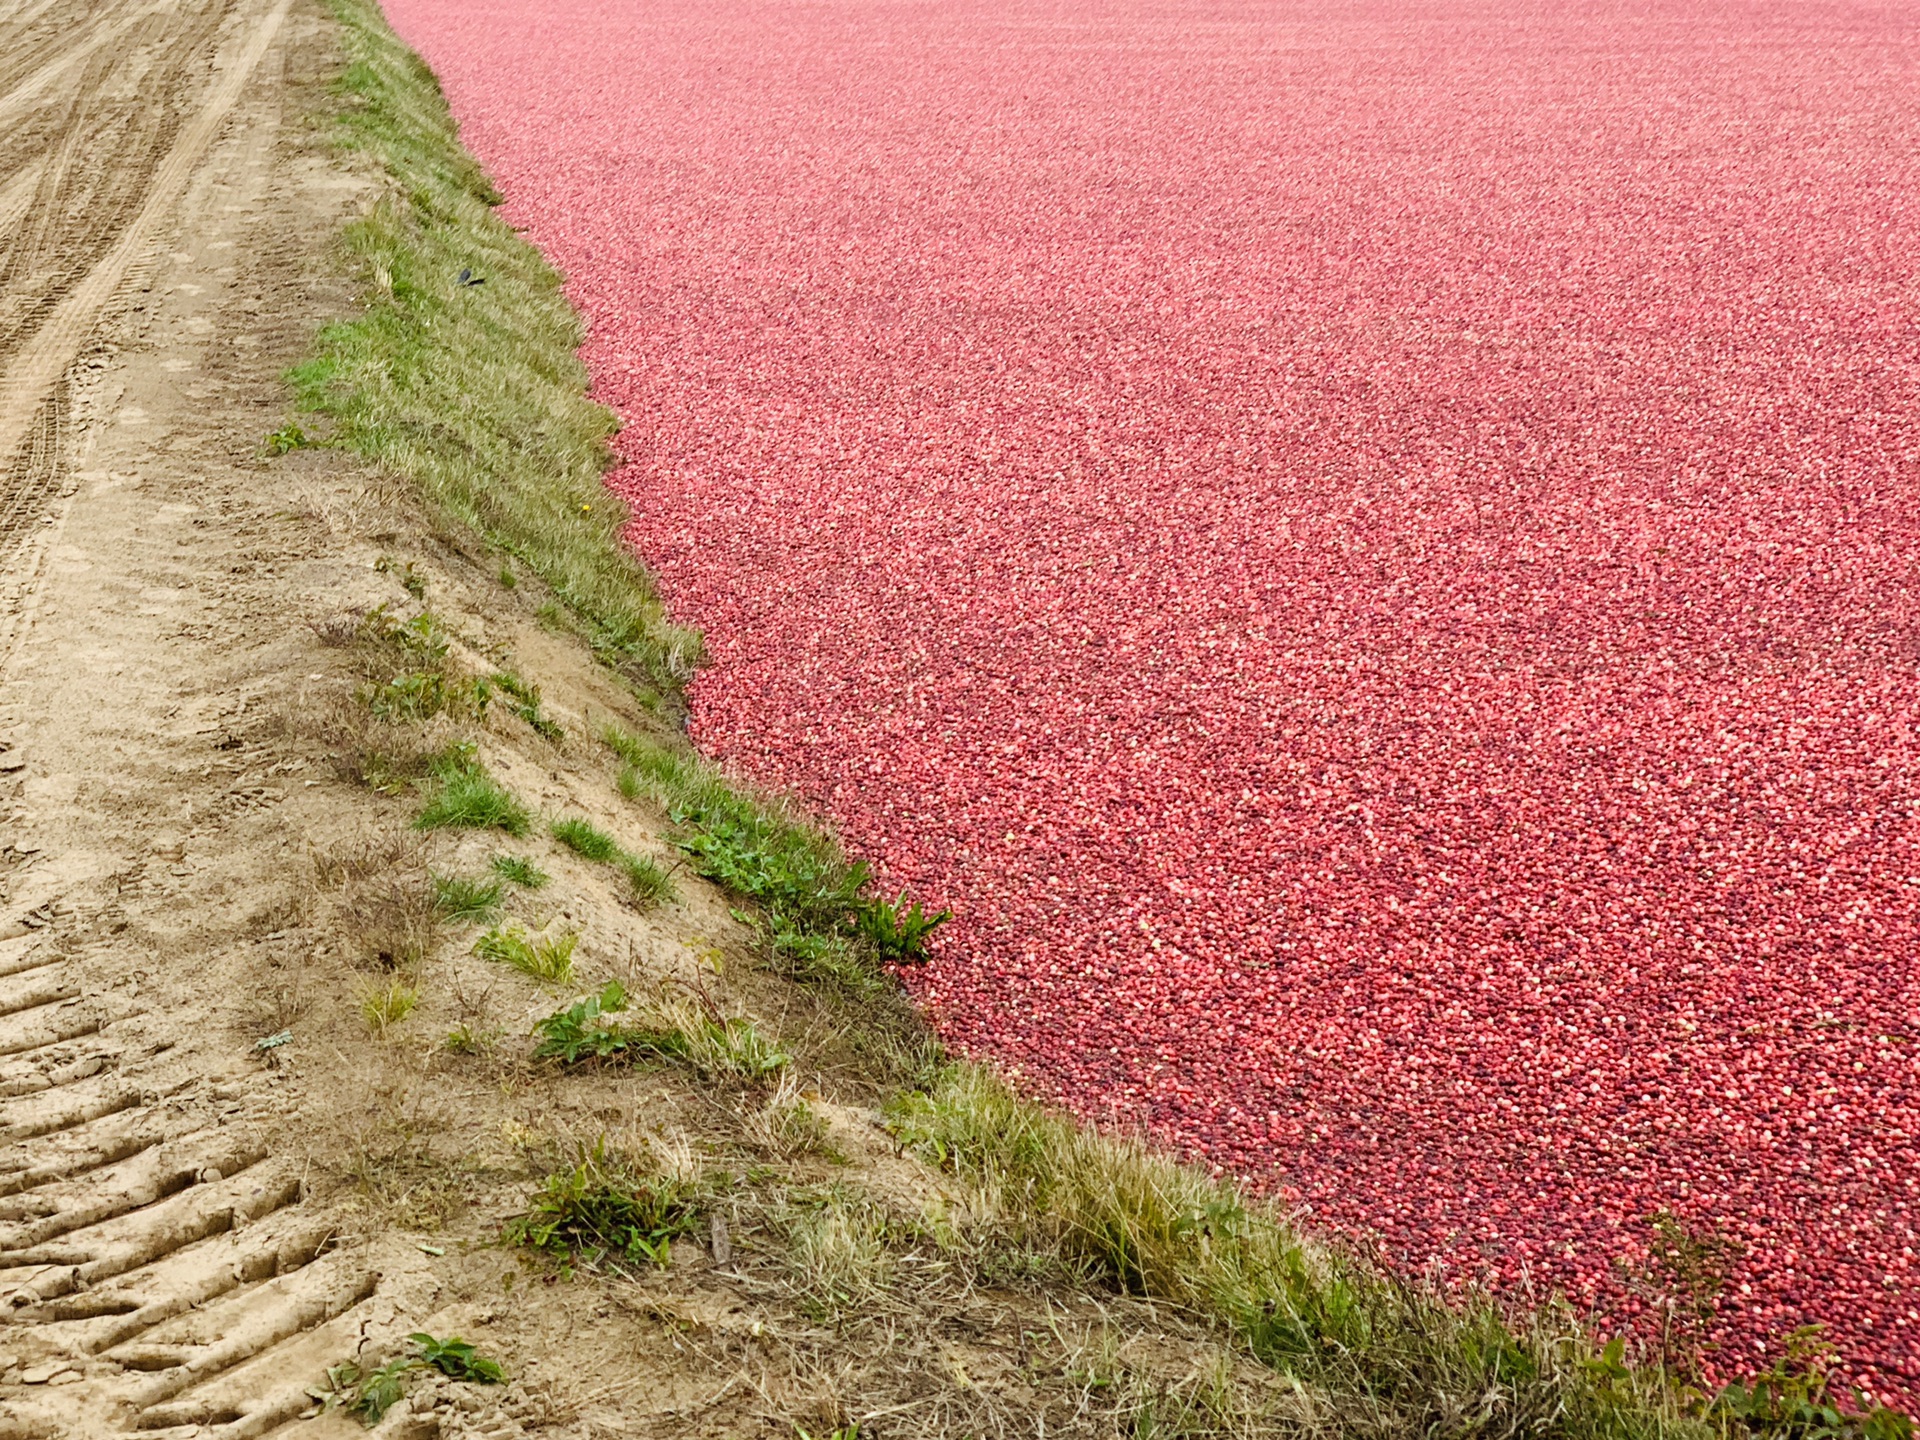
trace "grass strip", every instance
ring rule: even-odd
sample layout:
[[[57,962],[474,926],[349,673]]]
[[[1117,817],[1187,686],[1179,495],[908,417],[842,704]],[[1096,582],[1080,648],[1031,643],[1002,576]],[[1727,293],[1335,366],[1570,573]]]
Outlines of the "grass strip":
[[[325,442],[353,450],[417,485],[432,501],[545,582],[601,659],[623,670],[655,704],[673,700],[702,657],[698,634],[670,623],[647,572],[618,541],[626,510],[601,484],[615,417],[587,396],[587,374],[577,355],[582,328],[551,265],[492,212],[499,194],[463,146],[431,70],[392,33],[372,0],[331,0],[350,62],[338,82],[340,143],[378,165],[392,182],[388,194],[344,231],[343,241],[363,291],[364,311],[325,327],[311,356],[290,373],[298,406],[332,421]]]
[[[1021,1098],[979,1067],[943,1066],[891,1102],[891,1125],[902,1144],[983,1190],[1007,1228],[1045,1235],[1092,1278],[1216,1318],[1313,1401],[1316,1433],[1631,1440],[1755,1436],[1906,1440],[1912,1425],[1890,1410],[1837,1410],[1818,1370],[1781,1368],[1709,1401],[1669,1368],[1598,1338],[1565,1306],[1511,1307],[1476,1292],[1446,1295],[1302,1233],[1284,1214],[1140,1142],[1097,1132]],[[577,351],[581,328],[550,266],[491,212],[498,195],[463,148],[432,72],[393,35],[372,0],[330,0],[351,61],[340,82],[342,143],[386,171],[391,192],[344,237],[367,298],[364,313],[329,327],[292,379],[301,406],[333,421],[329,439],[394,471],[548,585],[602,660],[623,670],[655,708],[673,709],[701,654],[699,637],[668,622],[648,574],[618,542],[624,514],[600,483],[614,420],[589,398]],[[603,737],[626,761],[619,788],[664,804],[697,871],[760,907],[791,972],[876,998],[891,991],[859,924],[867,875],[820,829],[775,801],[746,792],[680,745],[609,731]],[[653,1259],[689,1213],[677,1195],[627,1213],[628,1186],[609,1186],[596,1157],[542,1195],[515,1238],[548,1251]],[[526,814],[452,803],[485,772],[442,773],[443,824],[490,824],[524,834]],[[562,980],[571,956],[503,930],[482,938],[507,963]],[[876,1028],[895,1007],[872,1004]]]

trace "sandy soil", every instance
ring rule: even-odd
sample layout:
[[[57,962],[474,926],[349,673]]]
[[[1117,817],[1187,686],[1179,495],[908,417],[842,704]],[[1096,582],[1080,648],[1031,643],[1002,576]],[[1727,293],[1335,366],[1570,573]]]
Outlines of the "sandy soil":
[[[343,293],[314,248],[361,188],[308,152],[300,125],[327,60],[317,17],[284,1],[20,5],[0,21],[0,167],[0,366],[0,559],[0,737],[4,737],[0,1038],[0,1196],[0,1434],[94,1435],[129,1426],[158,1433],[260,1434],[312,1404],[303,1391],[408,1293],[402,1272],[336,1242],[338,1218],[313,1201],[305,1161],[272,1138],[300,1091],[291,1066],[268,1070],[251,1050],[253,982],[296,935],[280,917],[318,806],[304,762],[266,737],[303,649],[296,613],[346,583],[341,566],[260,480],[260,438],[285,406],[275,378]]]

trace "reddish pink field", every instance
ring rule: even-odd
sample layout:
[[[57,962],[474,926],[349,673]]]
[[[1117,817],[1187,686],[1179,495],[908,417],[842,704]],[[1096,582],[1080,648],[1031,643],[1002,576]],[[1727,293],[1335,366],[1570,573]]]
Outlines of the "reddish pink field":
[[[466,134],[590,317],[598,390],[627,420],[614,487],[635,506],[632,537],[717,659],[695,690],[697,736],[717,756],[816,801],[888,878],[958,910],[916,990],[949,1038],[1089,1113],[1126,1116],[1415,1260],[1542,1280],[1626,1309],[1608,1277],[1658,1206],[1720,1224],[1750,1247],[1725,1312],[1730,1364],[1794,1323],[1828,1320],[1858,1379],[1893,1397],[1920,1394],[1920,981],[1920,683],[1920,12],[1902,4],[1236,0],[390,0],[395,20],[443,75]]]

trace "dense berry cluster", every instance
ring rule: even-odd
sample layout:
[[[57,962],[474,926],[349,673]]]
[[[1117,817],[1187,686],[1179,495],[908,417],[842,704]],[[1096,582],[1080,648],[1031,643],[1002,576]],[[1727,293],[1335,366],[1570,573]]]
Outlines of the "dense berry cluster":
[[[1089,1113],[1116,1112],[1418,1262],[1554,1284],[1630,1313],[1617,1273],[1662,1208],[1742,1242],[1721,1325],[1729,1365],[1804,1319],[1831,1321],[1853,1377],[1895,1397],[1920,1392],[1920,977],[1920,683],[1920,82],[1920,11],[1709,0],[1582,5],[1114,0],[654,0],[392,0],[396,21],[444,75],[466,134],[588,314],[596,384],[627,421],[615,486],[635,507],[633,538],[718,661],[696,689],[697,734],[719,756],[816,800],[887,879],[958,911],[914,985],[947,1035]]]

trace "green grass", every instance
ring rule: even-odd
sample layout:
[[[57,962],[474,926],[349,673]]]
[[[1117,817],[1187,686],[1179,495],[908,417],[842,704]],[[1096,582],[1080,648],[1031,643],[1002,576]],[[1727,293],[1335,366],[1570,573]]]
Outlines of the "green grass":
[[[584,819],[575,816],[554,821],[549,828],[553,837],[582,858],[598,863],[612,862],[619,854],[620,848],[614,839]]]
[[[676,900],[678,893],[669,876],[657,863],[646,857],[623,853],[615,862],[628,879],[630,897],[636,905],[643,909]]]
[[[565,817],[550,824],[550,833],[573,852],[592,862],[614,865],[627,877],[631,901],[642,910],[679,898],[668,874],[654,860],[625,851],[614,838],[581,817]]]
[[[528,858],[507,854],[494,856],[490,863],[494,872],[505,880],[526,889],[540,889],[550,882],[550,877]]]
[[[461,747],[438,759],[430,770],[428,802],[414,822],[417,829],[456,828],[497,828],[516,838],[527,835],[533,818],[524,806],[495,780],[468,749]]]
[[[527,1212],[507,1222],[503,1236],[509,1244],[527,1247],[559,1261],[566,1272],[577,1266],[627,1273],[668,1263],[672,1240],[694,1230],[701,1216],[692,1187],[671,1177],[644,1173],[597,1144],[572,1166],[547,1176],[535,1193]]]
[[[692,753],[662,745],[611,724],[601,728],[601,740],[623,760],[623,787],[660,803],[677,829],[673,839],[699,874],[758,904],[765,914],[769,937],[787,972],[801,979],[827,982],[858,996],[874,996],[890,986],[871,943],[862,937],[855,922],[867,880],[866,867],[849,862],[833,838],[774,799],[744,791]]]
[[[554,270],[492,212],[498,193],[463,148],[431,71],[392,34],[373,0],[330,0],[351,62],[341,78],[338,141],[386,174],[389,193],[344,231],[343,243],[366,305],[362,313],[325,328],[312,356],[290,373],[299,409],[325,418],[324,442],[349,449],[415,482],[426,497],[545,584],[593,649],[659,698],[673,695],[700,661],[699,636],[669,622],[648,574],[618,542],[627,515],[601,484],[614,417],[587,397],[585,372],[576,354],[582,331]],[[486,280],[480,287],[457,283],[463,267]]]
[[[484,880],[436,874],[431,876],[436,907],[443,919],[450,923],[488,923],[497,916],[503,904],[503,885],[500,879]]]
[[[576,932],[564,931],[552,936],[530,935],[519,924],[491,928],[474,943],[473,952],[478,957],[504,964],[541,981],[564,984],[572,979],[572,958],[580,937]]]
[[[1717,1428],[1686,1412],[1678,1387],[1654,1367],[1604,1367],[1602,1350],[1572,1314],[1557,1307],[1509,1312],[1482,1294],[1440,1295],[1301,1235],[1284,1215],[1251,1201],[1232,1183],[1216,1180],[1140,1142],[1093,1133],[1066,1117],[1023,1101],[981,1068],[949,1067],[929,1090],[901,1097],[890,1108],[890,1127],[903,1148],[974,1183],[1014,1225],[1030,1227],[1058,1247],[1063,1259],[1097,1282],[1215,1317],[1232,1328],[1261,1360],[1348,1408],[1343,1425],[1357,1433],[1596,1437],[1707,1437]],[[1498,1424],[1489,1430],[1468,1417],[1498,1411]]]
[[[420,999],[417,989],[402,978],[394,977],[384,983],[367,987],[360,996],[360,1009],[362,1018],[370,1033],[384,1037],[390,1029],[404,1021]]]

